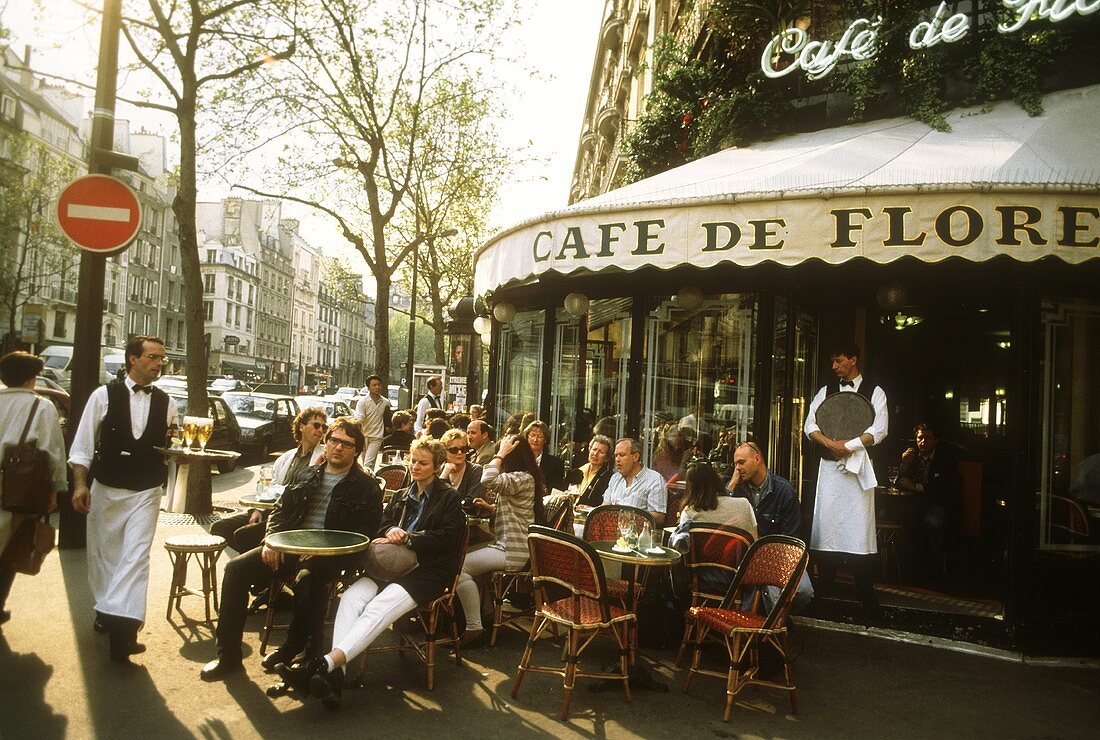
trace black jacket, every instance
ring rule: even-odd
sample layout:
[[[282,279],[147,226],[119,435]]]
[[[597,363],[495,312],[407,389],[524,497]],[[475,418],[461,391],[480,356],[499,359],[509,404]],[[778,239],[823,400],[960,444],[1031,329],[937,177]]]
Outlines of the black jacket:
[[[768,472],[768,489],[762,496],[758,506],[753,507],[757,521],[758,537],[778,534],[801,538],[801,514],[799,501],[792,485],[784,478]],[[734,497],[745,498],[752,502],[747,492],[747,487],[742,483],[732,493]]]
[[[564,463],[561,458],[547,452],[543,452],[539,465],[542,474],[546,493],[550,495],[552,488],[565,489],[565,472]]]
[[[356,465],[349,470],[346,477],[333,488],[325,519],[325,528],[357,532],[371,537],[377,529],[382,517],[382,492],[376,480]],[[267,534],[299,528],[310,507],[310,502],[319,494],[325,464],[304,468],[286,488],[276,503],[268,519]]]
[[[418,604],[426,604],[442,595],[453,585],[454,579],[461,569],[463,543],[466,535],[466,519],[461,507],[460,495],[447,482],[436,478],[425,492],[425,499],[416,532],[410,534],[410,546],[417,555],[419,567],[397,581]],[[411,487],[399,495],[394,495],[384,512],[377,536],[382,537],[393,527],[405,528]]]
[[[589,486],[580,492],[580,496],[577,503],[583,505],[593,507],[603,505],[603,498],[611,478],[615,471],[613,464],[606,463],[601,471],[591,482]],[[578,485],[583,476],[577,476],[577,481]]]

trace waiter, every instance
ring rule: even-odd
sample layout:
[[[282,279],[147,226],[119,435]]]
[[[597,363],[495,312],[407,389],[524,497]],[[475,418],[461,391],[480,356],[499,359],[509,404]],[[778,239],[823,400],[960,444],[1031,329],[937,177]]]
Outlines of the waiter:
[[[860,348],[854,343],[837,346],[830,354],[833,370],[837,380],[818,390],[809,407],[804,427],[806,435],[819,446],[822,456],[820,460],[810,547],[814,552],[822,587],[832,587],[838,563],[846,561],[855,579],[858,594],[866,610],[878,607],[873,588],[874,573],[877,568],[877,547],[874,494],[877,483],[867,450],[883,441],[888,433],[888,411],[886,393],[873,381],[862,377],[859,367]],[[825,398],[839,392],[856,392],[868,399],[874,410],[874,422],[862,433],[853,439],[831,439],[822,432],[816,421],[817,410]]]
[[[73,508],[88,515],[87,531],[89,579],[95,603],[95,629],[110,633],[110,659],[130,665],[129,655],[144,652],[144,646],[137,642],[137,632],[145,618],[151,550],[166,473],[165,460],[153,447],[165,444],[169,427],[176,425],[177,407],[164,391],[150,385],[159,375],[165,359],[163,340],[149,336],[135,336],[125,347],[126,376],[96,389],[89,397],[72,445],[69,461],[74,473]]]
[[[431,376],[427,382],[427,393],[419,401],[416,408],[416,416],[414,424],[414,435],[419,435],[427,428],[426,412],[431,408],[442,408],[441,394],[443,387],[442,378],[439,376]]]

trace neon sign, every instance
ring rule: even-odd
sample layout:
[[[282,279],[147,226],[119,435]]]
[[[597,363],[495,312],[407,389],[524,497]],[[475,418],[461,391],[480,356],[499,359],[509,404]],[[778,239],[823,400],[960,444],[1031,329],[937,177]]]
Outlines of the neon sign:
[[[772,38],[765,47],[761,57],[761,69],[768,78],[780,78],[799,69],[805,70],[808,79],[815,80],[824,77],[846,58],[861,61],[874,57],[877,51],[877,36],[882,17],[871,19],[858,19],[852,22],[837,41],[812,40],[804,29],[796,27],[789,28]],[[1017,14],[1014,21],[997,25],[998,31],[1006,34],[1018,31],[1031,21],[1037,19],[1059,22],[1075,15],[1088,16],[1100,10],[1100,0],[1001,0],[1003,6]],[[919,23],[911,30],[908,39],[910,48],[917,50],[932,47],[940,43],[954,43],[966,37],[971,29],[971,16],[965,13],[949,14],[948,3],[942,1],[930,19]]]

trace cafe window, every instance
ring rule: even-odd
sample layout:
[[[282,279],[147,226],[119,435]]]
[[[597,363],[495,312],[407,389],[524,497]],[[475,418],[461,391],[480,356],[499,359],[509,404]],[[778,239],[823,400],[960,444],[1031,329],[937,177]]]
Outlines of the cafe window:
[[[699,306],[687,305],[672,298],[663,300],[652,313],[647,324],[645,354],[646,369],[642,419],[644,460],[668,480],[678,471],[685,452],[694,448],[700,455],[708,455],[725,440],[738,441],[746,439],[753,427],[755,395],[755,335],[759,303],[756,295],[722,294],[703,298]]]
[[[632,301],[629,297],[591,301],[587,314],[578,318],[563,310],[557,311],[555,371],[549,423],[551,428],[550,448],[562,457],[568,467],[577,467],[588,460],[584,455],[587,443],[594,434],[602,434],[614,440],[623,435],[626,417],[626,390],[627,368],[630,355],[631,311]]]
[[[538,418],[542,369],[543,329],[545,322],[545,310],[517,313],[512,322],[501,327],[500,362],[498,379],[499,419],[498,429],[504,430],[504,424],[512,417],[518,425],[526,414],[533,414],[533,418]]]
[[[1100,470],[1100,392],[1095,379],[1100,376],[1100,301],[1081,299],[1056,299],[1044,304],[1043,420],[1039,496],[1039,545],[1043,549],[1100,551]]]

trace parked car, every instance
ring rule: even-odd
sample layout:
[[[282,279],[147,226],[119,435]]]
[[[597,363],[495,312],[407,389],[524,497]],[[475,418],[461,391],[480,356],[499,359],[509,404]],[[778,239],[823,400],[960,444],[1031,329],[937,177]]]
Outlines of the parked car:
[[[208,387],[208,392],[215,395],[220,395],[229,391],[236,391],[247,392],[251,391],[251,387],[245,382],[239,379],[231,378],[214,378]]]
[[[181,392],[186,396],[187,388],[187,377],[183,375],[160,375],[152,384],[169,393],[177,392]]]
[[[292,422],[300,410],[293,396],[254,392],[250,393],[226,392],[221,397],[235,415],[240,426],[242,448],[246,451],[257,451],[265,458],[272,452],[284,451],[294,446],[292,434]]]
[[[348,399],[353,398],[357,395],[358,391],[355,387],[339,387],[336,392],[331,395]]]
[[[212,396],[208,398],[208,409],[206,413],[200,414],[190,410],[186,393],[182,393],[173,387],[165,390],[176,404],[178,412],[184,415],[209,417],[214,421],[212,434],[206,446],[210,449],[242,453],[242,431],[236,416],[222,397]],[[217,463],[218,471],[225,474],[236,468],[237,460],[228,460]]]
[[[323,409],[330,420],[337,417],[351,415],[352,411],[345,398],[308,396],[297,396],[296,400],[300,409],[305,409],[311,407],[319,407]]]
[[[47,379],[51,381],[61,389],[67,392],[70,388],[71,380],[67,372],[53,368],[44,366],[38,377],[42,379]]]
[[[258,385],[252,389],[252,392],[259,393],[266,393],[279,395],[292,396],[297,395],[295,387],[291,384],[269,383],[265,382]]]
[[[39,376],[36,380],[35,390],[36,394],[53,404],[58,415],[62,433],[67,439],[67,422],[70,406],[70,398],[69,393],[56,387],[53,382]],[[7,388],[6,384],[0,383],[0,389]]]

